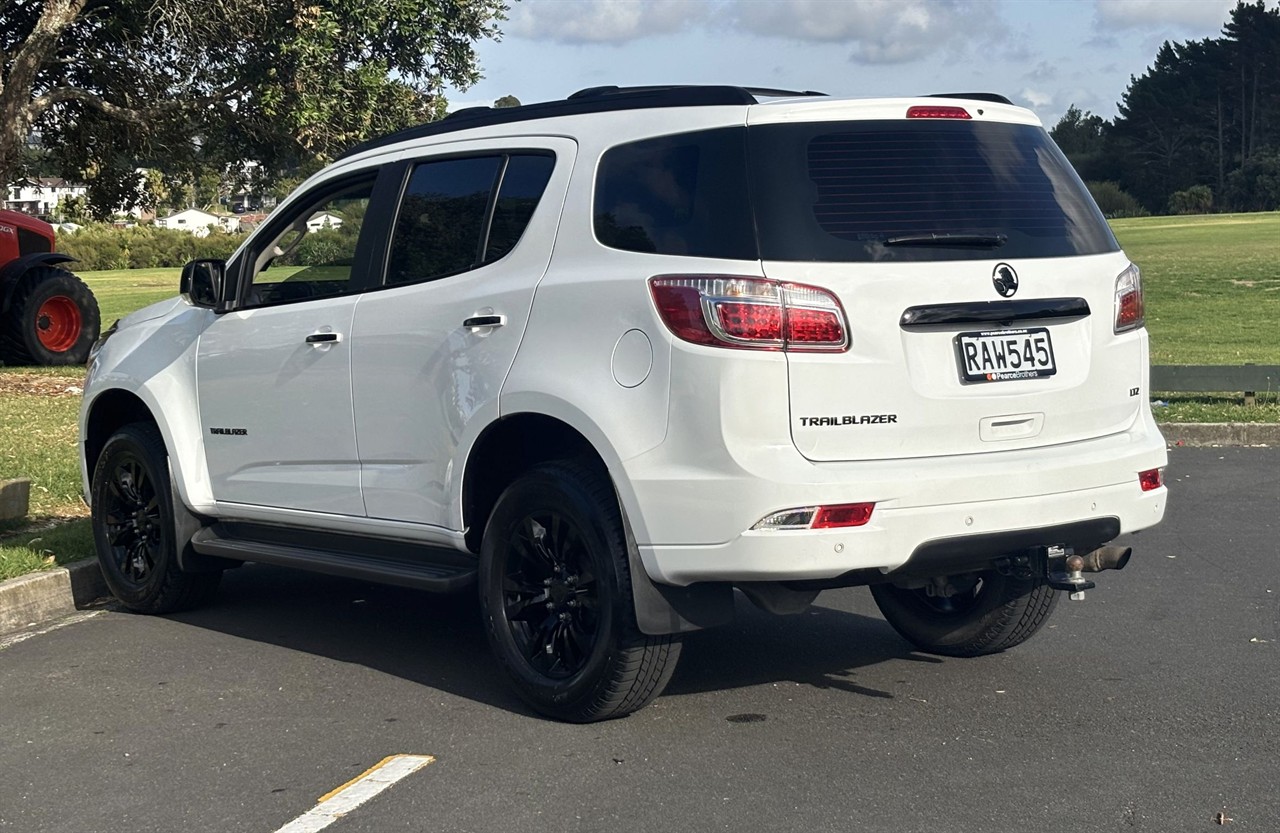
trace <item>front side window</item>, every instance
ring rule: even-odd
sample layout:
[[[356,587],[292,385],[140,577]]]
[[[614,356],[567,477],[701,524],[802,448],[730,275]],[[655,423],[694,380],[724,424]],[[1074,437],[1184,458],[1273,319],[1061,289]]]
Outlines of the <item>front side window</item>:
[[[371,177],[327,189],[297,205],[288,223],[257,250],[245,306],[259,306],[347,294],[360,288],[355,262],[356,250],[375,180]]]
[[[427,281],[462,273],[505,257],[518,243],[544,192],[555,164],[552,155],[531,154],[502,154],[448,159],[419,163],[411,172],[394,228],[387,266],[387,285],[401,285]]]

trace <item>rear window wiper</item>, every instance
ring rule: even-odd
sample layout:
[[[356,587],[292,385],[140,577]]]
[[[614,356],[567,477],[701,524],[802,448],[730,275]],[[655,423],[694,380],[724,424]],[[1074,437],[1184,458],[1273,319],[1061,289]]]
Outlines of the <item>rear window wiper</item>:
[[[924,246],[998,248],[1007,242],[1008,236],[1003,234],[939,233],[903,235],[888,238],[883,241],[885,246]]]

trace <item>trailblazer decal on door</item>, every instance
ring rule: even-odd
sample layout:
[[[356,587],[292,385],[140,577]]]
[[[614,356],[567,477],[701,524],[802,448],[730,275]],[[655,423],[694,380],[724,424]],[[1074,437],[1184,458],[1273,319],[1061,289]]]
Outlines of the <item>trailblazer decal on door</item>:
[[[897,414],[880,414],[878,415],[852,415],[817,417],[800,417],[800,423],[802,427],[823,427],[897,423]]]
[[[216,435],[247,436],[247,429],[243,428],[230,428],[212,427],[209,429],[211,434]]]

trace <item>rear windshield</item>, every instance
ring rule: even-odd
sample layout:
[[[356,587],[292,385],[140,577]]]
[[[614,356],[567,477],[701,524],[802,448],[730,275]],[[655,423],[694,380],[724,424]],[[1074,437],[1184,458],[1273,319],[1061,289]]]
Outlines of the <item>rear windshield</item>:
[[[1118,243],[1073,169],[1042,128],[994,122],[923,120],[888,120],[805,123],[704,130],[619,145],[603,154],[596,182],[594,223],[597,239],[606,246],[638,252],[717,258],[832,262],[919,261],[1076,256],[1118,251]]]
[[[1119,248],[1107,224],[1073,169],[1041,128],[996,122],[887,120],[810,123],[754,126],[748,130],[748,157],[752,175],[752,197],[761,257],[769,261],[919,261],[1055,257],[1113,252]],[[935,235],[951,237],[951,243],[927,239]]]

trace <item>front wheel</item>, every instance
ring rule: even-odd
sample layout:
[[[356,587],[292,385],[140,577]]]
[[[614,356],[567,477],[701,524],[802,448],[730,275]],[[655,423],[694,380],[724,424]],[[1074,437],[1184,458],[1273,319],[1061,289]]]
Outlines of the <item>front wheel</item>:
[[[178,565],[174,499],[164,443],[156,427],[148,424],[125,425],[106,442],[94,469],[92,479],[92,525],[98,557],[106,584],[125,607],[137,613],[162,614],[195,607],[210,599],[221,578],[221,571],[194,573],[183,571]]]
[[[480,564],[481,605],[491,648],[523,699],[539,713],[561,720],[584,723],[624,716],[647,705],[663,690],[675,669],[681,643],[671,636],[647,636],[640,632],[635,621],[626,537],[617,499],[608,480],[591,468],[572,462],[555,462],[538,466],[524,474],[500,496],[485,529]]]
[[[1036,633],[1048,619],[1057,604],[1059,594],[1038,578],[1020,578],[987,571],[934,581],[930,587],[908,588],[887,584],[871,585],[870,590],[885,619],[901,635],[922,651],[949,656],[968,657],[997,653],[1020,644]]]

